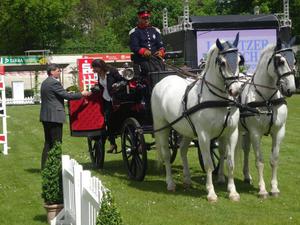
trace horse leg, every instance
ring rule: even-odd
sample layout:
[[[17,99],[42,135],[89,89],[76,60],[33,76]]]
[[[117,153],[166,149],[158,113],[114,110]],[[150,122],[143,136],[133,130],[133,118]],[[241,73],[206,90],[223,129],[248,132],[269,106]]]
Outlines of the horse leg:
[[[213,165],[210,153],[210,137],[206,136],[205,137],[203,133],[197,132],[198,136],[198,140],[201,151],[202,156],[206,173],[207,174],[206,183],[206,188],[208,193],[207,198],[209,202],[216,202],[217,200],[217,196],[214,189],[212,177],[213,167]]]
[[[161,158],[162,156],[165,165],[166,175],[167,190],[170,191],[175,191],[176,187],[176,186],[173,180],[172,175],[170,159],[170,152],[168,140],[169,134],[169,129],[165,129],[156,134],[156,141],[157,141],[160,148]]]
[[[242,144],[242,148],[244,153],[243,166],[244,182],[250,184],[252,183],[252,178],[250,174],[249,165],[249,154],[251,145],[250,144],[250,137],[248,132],[244,135],[239,135],[242,137],[240,137]]]
[[[240,200],[240,196],[236,190],[233,173],[234,169],[234,160],[235,150],[238,138],[238,129],[236,128],[230,136],[231,137],[223,137],[226,138],[224,141],[226,147],[227,157],[228,176],[228,180],[227,189],[229,193],[229,196],[230,200],[234,201],[238,201]]]
[[[223,139],[219,140],[219,147],[218,149],[220,154],[219,167],[218,172],[218,176],[217,183],[222,184],[226,183],[225,182],[224,167],[224,166],[226,150],[225,146],[223,142]]]
[[[192,139],[188,138],[182,138],[181,142],[180,143],[180,152],[183,165],[183,174],[184,178],[183,181],[183,185],[185,189],[191,187],[192,182],[191,179],[188,162],[187,157],[187,153],[189,145]]]
[[[265,184],[263,176],[264,164],[264,160],[261,148],[261,135],[256,132],[252,132],[251,135],[251,139],[252,145],[255,151],[256,166],[258,170],[259,180],[259,184],[258,182],[259,188],[259,194],[258,192],[259,197],[263,198],[267,198],[268,197],[268,193],[266,190]]]
[[[278,188],[277,172],[278,166],[279,153],[280,149],[280,145],[284,136],[285,136],[285,126],[284,126],[280,128],[280,129],[277,133],[272,135],[272,152],[270,160],[270,162],[272,169],[271,191],[272,196],[276,197],[279,195],[280,191]]]

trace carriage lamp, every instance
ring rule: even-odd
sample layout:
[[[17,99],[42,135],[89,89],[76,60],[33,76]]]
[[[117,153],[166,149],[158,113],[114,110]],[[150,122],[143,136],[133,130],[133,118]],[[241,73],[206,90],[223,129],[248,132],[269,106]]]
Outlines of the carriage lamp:
[[[122,73],[123,77],[127,80],[128,80],[128,81],[133,79],[134,77],[134,73],[133,69],[129,68],[127,68],[123,70]]]

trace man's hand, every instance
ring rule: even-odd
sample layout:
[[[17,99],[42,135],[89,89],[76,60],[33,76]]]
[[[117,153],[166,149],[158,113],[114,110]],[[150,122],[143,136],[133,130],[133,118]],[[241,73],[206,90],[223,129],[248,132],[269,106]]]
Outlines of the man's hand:
[[[146,57],[150,57],[151,55],[151,51],[147,49],[144,51],[144,52],[143,56]]]
[[[163,54],[162,51],[158,50],[160,51],[156,51],[154,54],[156,57],[163,58]]]
[[[81,94],[85,97],[89,96],[93,93],[92,92],[86,91],[82,91]]]

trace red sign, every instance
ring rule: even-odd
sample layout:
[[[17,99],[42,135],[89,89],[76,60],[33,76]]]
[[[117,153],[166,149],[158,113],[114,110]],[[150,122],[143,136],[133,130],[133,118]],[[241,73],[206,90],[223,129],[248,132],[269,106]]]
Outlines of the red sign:
[[[79,86],[81,90],[90,90],[91,86],[97,83],[97,74],[94,74],[91,65],[93,58],[83,58],[77,60],[77,63],[79,75],[78,80],[79,78]]]
[[[5,139],[6,139],[4,134],[1,134],[0,137],[0,142],[2,143],[6,141]]]
[[[0,75],[4,75],[5,73],[5,66],[1,66],[0,64]]]
[[[101,59],[105,61],[106,62],[131,62],[131,53],[96,53],[94,54],[87,54],[83,55],[83,57],[87,57],[97,59]]]

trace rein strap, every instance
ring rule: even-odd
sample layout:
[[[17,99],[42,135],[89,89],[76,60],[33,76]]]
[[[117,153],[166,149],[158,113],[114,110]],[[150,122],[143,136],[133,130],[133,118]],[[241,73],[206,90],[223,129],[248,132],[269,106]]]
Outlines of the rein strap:
[[[235,102],[227,101],[204,101],[206,102],[199,103],[196,105],[183,112],[182,115],[167,125],[155,130],[153,130],[153,133],[155,133],[172,126],[182,119],[183,118],[188,116],[194,113],[203,109],[210,108],[219,108],[228,107],[237,106]]]

